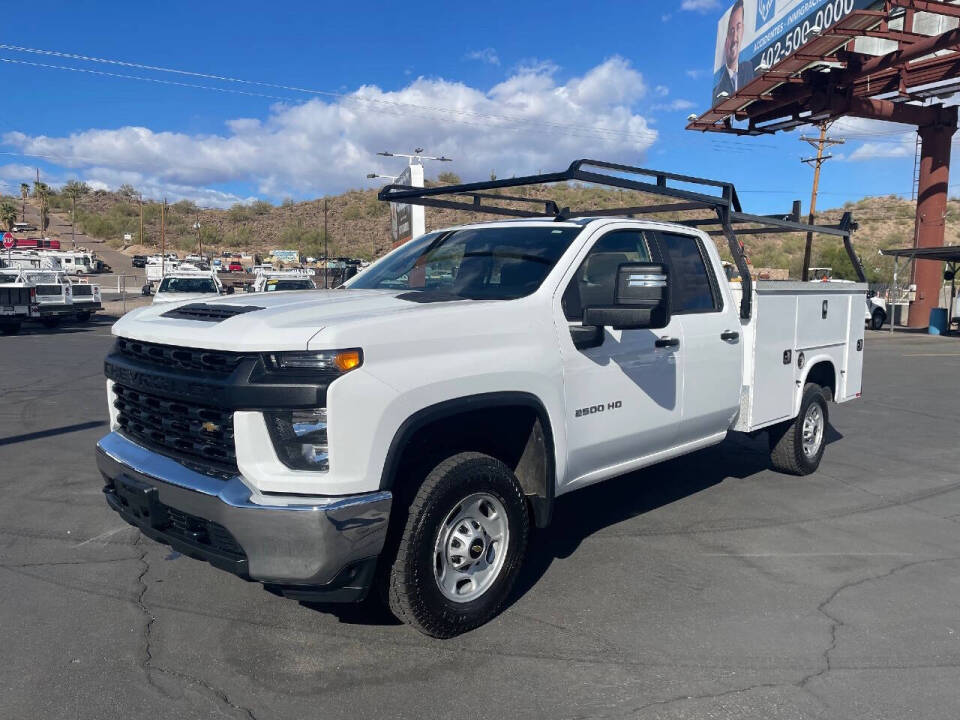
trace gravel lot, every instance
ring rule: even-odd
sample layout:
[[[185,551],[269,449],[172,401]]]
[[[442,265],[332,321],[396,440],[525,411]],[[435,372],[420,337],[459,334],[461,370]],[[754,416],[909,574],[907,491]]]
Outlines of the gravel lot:
[[[868,332],[864,400],[833,409],[833,432],[820,473],[804,479],[779,475],[767,469],[764,440],[740,440],[564,497],[551,530],[536,535],[527,569],[509,608],[490,625],[452,641],[433,641],[393,621],[374,606],[322,608],[285,600],[142,537],[106,508],[93,458],[94,442],[107,431],[102,360],[111,343],[108,319],[52,331],[33,329],[0,340],[3,374],[0,419],[0,714],[2,718],[315,718],[826,718],[851,719],[956,718],[960,704],[960,493],[957,384],[960,344],[950,339]]]

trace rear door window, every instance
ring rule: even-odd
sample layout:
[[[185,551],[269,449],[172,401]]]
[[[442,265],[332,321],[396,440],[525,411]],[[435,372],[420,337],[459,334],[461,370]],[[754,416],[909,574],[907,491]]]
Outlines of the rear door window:
[[[712,312],[722,309],[719,290],[712,273],[708,269],[705,251],[699,238],[691,235],[661,232],[659,238],[662,251],[670,267],[671,307],[671,314],[682,314]]]

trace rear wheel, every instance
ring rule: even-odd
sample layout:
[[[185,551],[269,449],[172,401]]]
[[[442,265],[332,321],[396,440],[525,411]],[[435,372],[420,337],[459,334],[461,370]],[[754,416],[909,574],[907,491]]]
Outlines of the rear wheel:
[[[525,554],[529,527],[528,513],[521,488],[511,470],[496,458],[469,451],[447,458],[430,471],[414,495],[386,582],[388,605],[396,616],[427,635],[440,638],[449,638],[482,625],[498,613],[509,595]]]
[[[826,394],[818,384],[809,383],[805,386],[798,416],[792,420],[770,429],[771,462],[774,468],[782,472],[798,475],[806,475],[816,471],[823,456],[828,418]]]
[[[88,311],[81,311],[76,314],[76,320],[81,323],[87,322],[91,317],[91,313]]]
[[[873,311],[871,317],[871,321],[870,325],[872,330],[880,330],[882,327],[886,319],[884,311],[878,308]]]
[[[51,329],[57,327],[60,323],[60,317],[56,316],[54,317],[47,317],[41,319],[41,323],[46,327]]]

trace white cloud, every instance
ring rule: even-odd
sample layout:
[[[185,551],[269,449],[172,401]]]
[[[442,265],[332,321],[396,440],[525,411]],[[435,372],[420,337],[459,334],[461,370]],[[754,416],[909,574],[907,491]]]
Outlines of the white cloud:
[[[842,118],[831,126],[828,133],[829,137],[846,139],[846,147],[861,143],[851,152],[841,155],[831,151],[835,159],[852,162],[892,158],[913,157],[915,153],[916,130],[904,130],[902,126],[881,121],[856,118]]]
[[[686,76],[694,80],[699,79],[708,75],[708,71],[704,69],[689,69],[685,71]]]
[[[719,0],[684,0],[681,4],[681,9],[689,11],[705,12],[719,8]]]
[[[651,111],[683,111],[691,109],[695,107],[695,103],[687,100],[678,98],[668,103],[659,103],[655,104],[650,107]]]
[[[573,158],[586,156],[615,157],[627,162],[639,161],[658,137],[646,118],[633,108],[649,92],[642,76],[625,60],[615,56],[582,75],[562,83],[555,80],[556,66],[542,63],[526,65],[488,91],[440,79],[418,78],[398,91],[385,91],[375,86],[364,86],[330,103],[315,99],[299,104],[277,104],[264,119],[236,118],[227,122],[221,134],[191,134],[128,126],[115,129],[92,128],[59,138],[8,131],[2,142],[23,153],[47,156],[84,179],[103,182],[114,187],[126,181],[154,195],[162,193],[219,206],[238,201],[236,187],[250,187],[267,197],[314,196],[364,184],[367,172],[396,173],[399,162],[374,155],[384,149],[403,151],[419,146],[455,159],[448,167],[465,179],[487,177],[492,169],[501,177],[564,166]]]
[[[668,87],[663,85],[657,85],[654,89],[654,93],[658,96],[663,97],[667,96],[670,92]]]
[[[483,49],[467,52],[464,57],[469,60],[476,60],[487,64],[500,66],[500,59],[495,49],[491,47],[488,47]]]

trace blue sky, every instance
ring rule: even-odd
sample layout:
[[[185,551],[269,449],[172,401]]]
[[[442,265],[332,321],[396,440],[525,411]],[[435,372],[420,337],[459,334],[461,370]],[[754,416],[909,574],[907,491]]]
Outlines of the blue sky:
[[[798,161],[811,153],[797,132],[746,139],[684,131],[687,115],[706,109],[717,22],[726,4],[712,0],[455,4],[451,3],[183,2],[172,0],[164,4],[47,2],[42,13],[26,3],[6,7],[4,45],[62,53],[54,55],[0,47],[0,74],[7,99],[0,124],[0,190],[12,191],[38,167],[52,185],[76,176],[102,188],[130,182],[151,196],[188,197],[206,205],[226,205],[255,197],[301,199],[369,185],[366,172],[399,173],[402,161],[377,158],[376,150],[408,151],[417,146],[455,159],[442,167],[468,180],[561,168],[576,157],[588,156],[735,181],[749,211],[786,211],[794,197],[808,203],[812,171]],[[910,193],[913,167],[913,134],[903,126],[852,121],[830,133],[849,139],[823,171],[821,209],[872,194]],[[72,58],[63,53],[267,83],[257,85]],[[38,64],[149,78],[151,82],[43,67]]]

